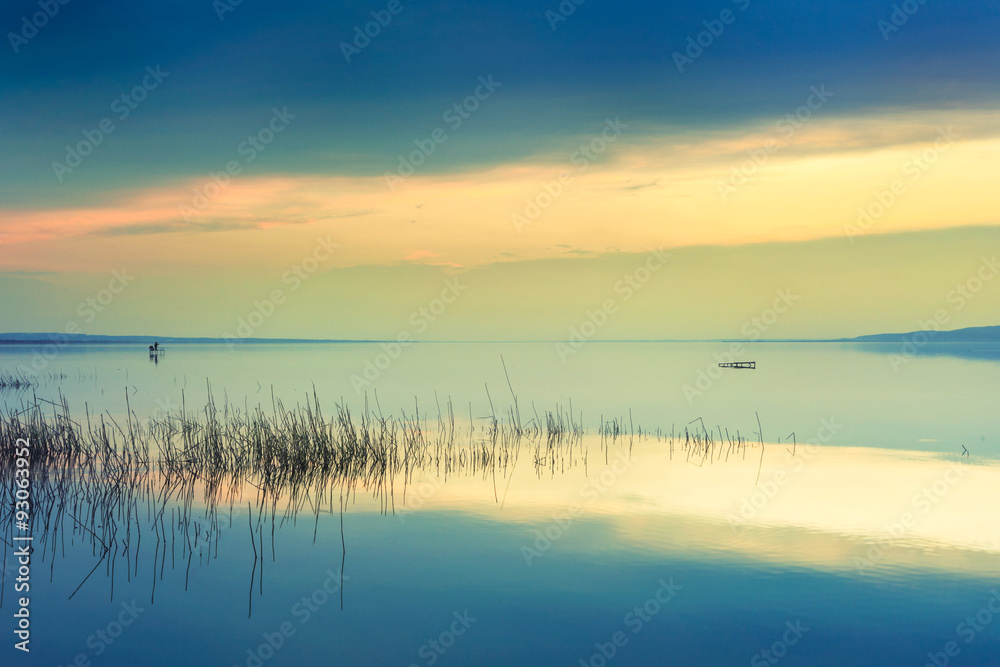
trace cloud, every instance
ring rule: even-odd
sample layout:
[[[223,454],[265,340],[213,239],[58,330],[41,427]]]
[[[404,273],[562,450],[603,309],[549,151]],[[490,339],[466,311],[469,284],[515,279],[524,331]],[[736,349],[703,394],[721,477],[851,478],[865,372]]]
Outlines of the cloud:
[[[112,226],[97,228],[86,233],[97,236],[131,236],[180,233],[189,234],[222,231],[230,231],[260,228],[260,223],[250,223],[234,221],[224,221],[218,220],[202,223],[190,223],[182,220],[170,222]]]
[[[660,183],[657,181],[652,181],[652,182],[627,186],[620,188],[623,191],[635,191],[653,187],[655,187]]]
[[[681,246],[844,238],[845,227],[896,179],[911,179],[906,166],[932,146],[942,127],[953,127],[960,138],[897,197],[892,207],[865,231],[869,234],[990,224],[997,222],[990,176],[1000,158],[1000,113],[977,110],[886,112],[877,117],[818,116],[802,127],[763,163],[754,164],[735,193],[723,198],[720,191],[774,133],[773,122],[735,130],[655,135],[648,126],[624,137],[552,197],[545,189],[564,169],[577,167],[570,161],[576,142],[561,154],[456,174],[416,173],[391,192],[381,176],[334,176],[319,174],[275,174],[236,178],[185,221],[179,207],[190,204],[197,180],[117,192],[89,206],[0,210],[0,233],[7,233],[3,247],[20,246],[15,268],[29,270],[58,268],[55,248],[95,267],[115,262],[113,252],[182,269],[196,263],[218,265],[220,251],[239,247],[244,254],[228,253],[226,261],[277,268],[306,251],[317,234],[335,234],[343,248],[336,261],[348,264],[390,264],[400,259],[466,266],[488,263],[504,252],[523,259],[546,257],[570,249],[578,254],[643,250],[651,246]],[[180,243],[165,244],[154,237],[183,237],[225,231],[228,238],[194,247]],[[407,225],[417,204],[433,205],[434,218]],[[520,232],[511,220],[537,206],[532,223]],[[96,249],[82,239],[120,239],[119,245]]]

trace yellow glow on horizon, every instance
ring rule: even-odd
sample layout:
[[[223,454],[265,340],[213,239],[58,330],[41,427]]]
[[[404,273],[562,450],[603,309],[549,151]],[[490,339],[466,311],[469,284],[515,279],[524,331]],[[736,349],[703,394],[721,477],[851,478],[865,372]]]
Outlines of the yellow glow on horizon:
[[[712,135],[623,136],[600,159],[583,169],[566,155],[454,174],[417,173],[391,190],[384,177],[290,176],[236,177],[216,191],[206,179],[137,191],[95,208],[4,211],[5,244],[21,248],[6,268],[28,270],[83,270],[115,264],[122,255],[159,268],[277,266],[296,260],[317,236],[331,235],[343,247],[335,265],[388,264],[413,261],[450,266],[473,266],[497,261],[553,257],[570,248],[585,252],[644,251],[651,246],[716,245],[842,237],[852,224],[859,233],[879,233],[997,223],[992,173],[1000,157],[1000,115],[981,112],[932,113],[869,118],[815,118],[788,138],[768,126]],[[857,229],[859,208],[880,212],[879,195],[891,191],[894,181],[901,187],[893,202],[864,229]],[[952,144],[934,148],[939,131],[951,126],[959,136]],[[770,139],[773,150],[755,164],[746,151],[759,156]],[[743,167],[749,175],[743,183],[733,172]],[[195,194],[215,194],[202,203]]]

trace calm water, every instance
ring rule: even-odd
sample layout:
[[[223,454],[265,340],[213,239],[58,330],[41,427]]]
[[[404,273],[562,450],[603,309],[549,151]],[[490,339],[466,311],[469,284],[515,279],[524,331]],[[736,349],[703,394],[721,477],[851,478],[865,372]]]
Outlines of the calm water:
[[[582,439],[541,464],[534,444],[524,444],[516,463],[492,473],[430,466],[395,481],[389,507],[361,484],[340,514],[339,495],[302,499],[303,511],[252,547],[247,506],[258,491],[248,484],[219,513],[217,534],[193,547],[190,569],[180,547],[164,553],[138,504],[132,530],[143,524],[143,539],[117,560],[113,583],[104,565],[68,600],[99,559],[81,531],[63,533],[32,561],[32,652],[27,657],[7,646],[13,664],[218,665],[554,665],[925,665],[1000,665],[1000,560],[1000,410],[1000,362],[989,347],[929,348],[893,368],[897,345],[758,344],[742,357],[757,360],[757,371],[716,371],[727,344],[588,344],[563,362],[552,343],[416,344],[392,359],[379,345],[172,346],[153,364],[140,347],[70,346],[46,362],[34,391],[2,394],[6,410],[64,394],[75,418],[103,413],[119,420],[128,406],[141,418],[203,408],[210,383],[217,404],[272,409],[272,396],[290,408],[315,391],[329,416],[335,403],[412,417],[416,404],[429,432],[450,396],[460,427],[472,424],[479,439],[487,416],[507,410],[516,392],[523,419],[562,405],[589,429]],[[738,454],[718,448],[701,461],[687,458],[662,435],[702,427],[755,440],[759,415],[766,446]],[[32,349],[0,347],[0,367],[7,372],[33,363]],[[646,434],[607,441],[596,434],[600,423],[614,419]],[[9,624],[14,596],[10,555],[2,608]],[[204,513],[204,496],[195,493],[192,514]],[[262,573],[253,548],[264,551]]]

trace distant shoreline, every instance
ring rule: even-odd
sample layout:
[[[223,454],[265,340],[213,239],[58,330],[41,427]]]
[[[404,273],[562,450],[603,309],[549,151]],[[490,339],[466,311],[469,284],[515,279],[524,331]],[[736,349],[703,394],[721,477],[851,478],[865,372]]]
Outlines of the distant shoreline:
[[[243,344],[369,344],[392,343],[395,339],[306,339],[284,338],[248,338],[235,340],[224,338],[194,337],[158,337],[142,335],[128,336],[40,333],[0,333],[0,345],[122,345],[126,344],[151,345],[157,342],[162,346],[179,344],[188,345],[193,344],[224,345],[236,342]],[[591,343],[811,343],[892,344],[912,342],[917,336],[921,345],[934,344],[1000,343],[1000,326],[974,327],[948,331],[921,331],[867,335],[851,338],[827,339],[750,339],[730,338],[708,339],[637,339],[591,340]],[[539,339],[535,340],[439,340],[411,341],[417,343],[560,343],[563,339]]]

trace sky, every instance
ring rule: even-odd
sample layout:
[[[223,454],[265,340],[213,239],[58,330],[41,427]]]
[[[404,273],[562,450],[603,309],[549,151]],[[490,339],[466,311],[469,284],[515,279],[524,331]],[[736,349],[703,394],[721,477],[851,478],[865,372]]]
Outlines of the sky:
[[[1000,324],[996,167],[1000,153],[998,2],[882,1],[807,2],[740,0],[669,2],[435,2],[416,0],[276,3],[263,0],[181,0],[139,3],[7,2],[0,11],[0,275],[0,332],[79,330],[96,334],[334,338],[563,339],[589,320],[601,339],[727,338],[750,332],[765,338],[826,338],[918,329],[936,316],[950,328]],[[782,312],[763,328],[751,322],[779,306]]]

